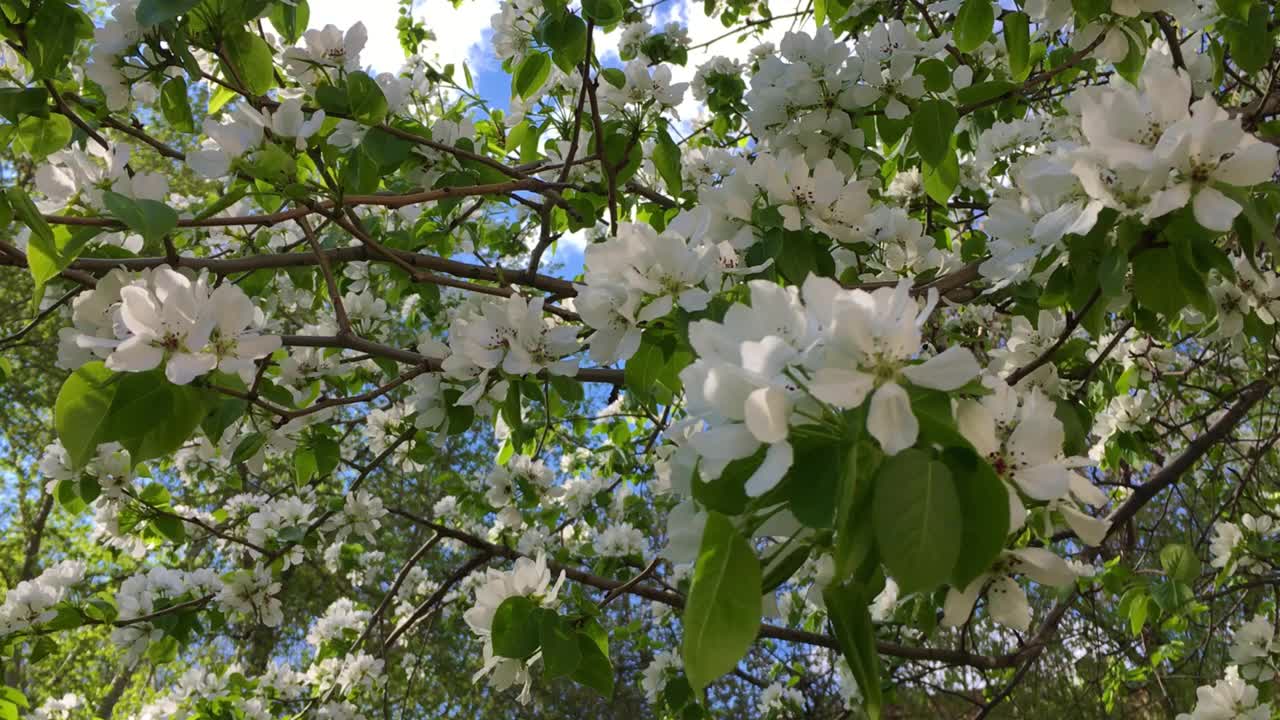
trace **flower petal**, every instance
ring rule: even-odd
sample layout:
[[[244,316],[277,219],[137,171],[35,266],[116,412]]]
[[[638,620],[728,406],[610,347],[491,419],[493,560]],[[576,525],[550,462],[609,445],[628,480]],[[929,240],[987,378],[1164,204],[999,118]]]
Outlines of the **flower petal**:
[[[790,444],[785,442],[779,442],[770,446],[762,463],[747,481],[745,488],[747,495],[751,497],[757,497],[776,487],[790,468],[793,462],[793,450]]]
[[[1207,229],[1221,232],[1225,232],[1231,229],[1232,222],[1242,209],[1240,205],[1216,189],[1209,187],[1203,187],[1196,194],[1193,200],[1193,211],[1197,222]]]
[[[840,408],[852,408],[860,405],[874,386],[874,377],[869,374],[844,368],[828,367],[817,370],[809,389],[816,398]]]
[[[879,442],[886,453],[892,455],[910,447],[915,444],[918,434],[918,422],[914,416],[907,392],[898,384],[890,382],[877,389],[871,398],[867,424],[868,431]]]
[[[952,346],[942,353],[929,359],[924,363],[903,368],[902,374],[915,385],[945,391],[955,390],[970,381],[980,373],[981,369],[971,351],[959,346]]]
[[[788,422],[791,404],[785,391],[776,387],[765,387],[756,389],[748,395],[745,405],[745,424],[758,441],[765,443],[777,443],[786,439],[788,430]]]

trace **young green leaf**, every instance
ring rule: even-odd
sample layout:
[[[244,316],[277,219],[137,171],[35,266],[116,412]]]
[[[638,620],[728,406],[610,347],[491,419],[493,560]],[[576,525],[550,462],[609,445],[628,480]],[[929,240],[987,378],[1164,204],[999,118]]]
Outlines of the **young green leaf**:
[[[758,632],[761,613],[761,568],[754,551],[725,515],[711,511],[706,523],[687,604],[683,615],[684,635],[682,653],[689,682],[698,692],[717,678],[733,669],[753,643]]]

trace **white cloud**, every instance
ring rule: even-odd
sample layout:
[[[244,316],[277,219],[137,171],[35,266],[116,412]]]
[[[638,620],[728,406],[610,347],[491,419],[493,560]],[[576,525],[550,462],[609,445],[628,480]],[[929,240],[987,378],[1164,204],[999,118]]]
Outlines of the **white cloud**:
[[[404,64],[404,54],[397,35],[398,3],[393,0],[310,0],[310,28],[321,28],[330,23],[344,30],[357,22],[363,22],[368,32],[368,42],[361,56],[361,63],[379,72],[394,72]],[[425,0],[415,3],[414,13],[437,36],[428,51],[436,54],[443,63],[460,63],[466,59],[474,68],[487,54],[486,38],[489,28],[489,18],[498,10],[499,0],[466,0],[456,9],[449,0]]]

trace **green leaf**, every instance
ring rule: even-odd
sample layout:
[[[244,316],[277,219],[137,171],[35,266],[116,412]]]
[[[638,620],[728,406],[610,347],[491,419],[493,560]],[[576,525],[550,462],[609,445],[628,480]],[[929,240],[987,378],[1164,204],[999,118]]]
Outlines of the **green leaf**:
[[[232,464],[239,464],[247,461],[256,455],[266,443],[266,438],[262,433],[254,432],[240,440],[232,454]]]
[[[1160,556],[1161,565],[1167,575],[1172,579],[1189,584],[1193,582],[1199,577],[1201,569],[1201,563],[1193,548],[1185,544],[1171,544],[1162,549]]]
[[[557,66],[566,73],[571,73],[586,58],[587,39],[585,22],[575,14],[566,13],[559,22],[554,41],[549,43],[553,50],[552,57]]]
[[[835,505],[832,501],[839,491],[846,458],[845,447],[835,443],[828,443],[815,448],[798,447],[794,462],[788,473],[789,481],[786,486],[788,507],[800,522],[807,526],[817,528],[830,528],[834,526]]]
[[[105,368],[101,362],[91,362],[81,367],[64,382],[55,401],[54,416],[55,429],[74,467],[84,467],[94,455],[98,444],[107,442],[109,414],[116,390],[115,375]]]
[[[1222,34],[1229,44],[1231,58],[1240,69],[1249,73],[1255,73],[1261,71],[1271,59],[1274,47],[1275,38],[1269,27],[1269,11],[1266,3],[1255,3],[1250,10],[1247,21],[1229,18],[1222,23]]]
[[[48,103],[49,93],[43,88],[34,88],[9,87],[0,89],[0,116],[17,125],[23,115],[36,115],[44,117],[49,115]]]
[[[309,6],[307,0],[291,0],[291,2],[278,2],[274,3],[268,16],[272,25],[281,36],[286,44],[295,44],[309,25]]]
[[[217,113],[225,104],[238,97],[237,93],[230,89],[221,85],[217,85],[209,97],[207,109],[209,114]]]
[[[178,518],[171,515],[157,515],[151,519],[151,526],[161,535],[176,545],[181,545],[186,541],[185,527],[185,523]]]
[[[911,141],[921,158],[932,167],[942,165],[946,160],[951,147],[952,137],[959,119],[956,109],[946,100],[929,100],[919,104],[912,114],[912,134]]]
[[[670,137],[665,128],[657,130],[657,141],[654,147],[652,159],[669,192],[677,198],[682,191],[682,178],[680,156],[680,149]]]
[[[620,89],[626,86],[626,78],[625,73],[616,68],[606,68],[600,71],[600,75],[609,83],[615,87]]]
[[[271,49],[262,38],[253,33],[244,30],[228,35],[225,41],[230,59],[234,66],[241,81],[247,86],[247,90],[253,95],[258,96],[262,95],[275,86],[275,74]]]
[[[666,359],[661,348],[651,342],[645,337],[631,358],[624,365],[624,381],[627,389],[642,398],[652,397],[659,378],[666,363]]]
[[[1124,285],[1128,269],[1128,254],[1124,248],[1113,245],[1101,259],[1098,268],[1098,280],[1105,297],[1112,297],[1120,295],[1124,290]]]
[[[601,632],[600,637],[594,637],[586,632],[579,632],[576,636],[579,649],[580,660],[571,675],[573,680],[595,690],[607,699],[613,695],[614,683],[614,672],[607,653],[607,640]]]
[[[926,90],[938,93],[947,91],[952,86],[952,72],[945,62],[935,59],[927,59],[919,62],[914,73],[924,78]]]
[[[144,240],[149,243],[158,243],[171,231],[176,228],[179,218],[177,212],[163,203],[147,199],[134,199],[107,190],[103,195],[103,202],[106,208],[116,218],[126,224],[129,228],[143,236]]]
[[[207,412],[204,391],[189,385],[174,385],[168,381],[161,369],[146,372],[118,374],[114,382],[116,390],[109,413],[109,425],[106,440],[119,442],[130,451],[133,461],[138,462],[169,455],[181,447],[197,428]]]
[[[540,633],[538,619],[536,615],[539,608],[535,602],[526,596],[510,596],[499,605],[492,620],[492,642],[494,653],[500,656],[518,659],[524,659],[533,655],[538,649],[540,641]]]
[[[70,68],[70,61],[80,35],[86,28],[91,35],[93,26],[86,14],[60,0],[45,0],[25,28],[26,41],[25,56],[31,65],[34,78],[39,80],[55,78],[59,72]]]
[[[1188,294],[1184,291],[1178,279],[1180,273],[1175,251],[1169,247],[1148,249],[1135,256],[1133,263],[1133,281],[1134,293],[1139,302],[1148,309],[1163,315],[1168,319],[1176,317],[1189,300]]]
[[[64,115],[52,114],[46,117],[31,115],[22,118],[18,126],[16,137],[15,148],[31,156],[33,160],[39,161],[51,154],[66,147],[70,142],[72,135],[71,123]]]
[[[623,8],[620,0],[584,0],[582,4],[584,14],[598,26],[603,28],[613,25],[622,20],[623,16]]]
[[[872,600],[860,587],[849,583],[837,582],[828,586],[823,593],[824,601],[841,651],[861,691],[865,710],[870,720],[877,720],[880,716],[882,701],[878,652],[876,646],[876,638],[869,611],[869,606]]]
[[[555,611],[543,610],[539,614],[539,643],[542,649],[542,658],[545,677],[549,679],[571,674],[576,670],[582,658],[582,654],[577,635],[570,626]]]
[[[987,570],[1003,549],[1010,527],[1008,495],[1007,490],[991,466],[972,449],[955,447],[944,451],[943,458],[953,476],[963,522],[959,556],[951,573],[952,586],[963,588]]]
[[[540,89],[549,75],[552,63],[550,58],[543,52],[534,52],[527,55],[521,62],[513,76],[513,93],[524,99],[531,97],[536,91]]]
[[[759,630],[761,611],[761,568],[753,549],[725,516],[714,511],[709,513],[683,618],[684,636],[682,651],[686,673],[695,690],[700,691],[720,676],[732,670],[751,646]]]
[[[959,498],[952,475],[947,466],[920,450],[908,449],[889,458],[882,465],[875,481],[872,516],[877,544],[885,564],[905,594],[921,590],[930,590],[947,581],[959,557],[963,532]]]
[[[160,100],[161,111],[167,121],[173,125],[175,129],[184,132],[195,132],[195,122],[188,98],[187,91],[187,85],[184,79],[180,77],[175,77],[165,82],[161,89]]]
[[[31,231],[28,242],[28,265],[35,286],[34,299],[37,304],[42,297],[44,285],[69,265],[74,258],[69,256],[58,246],[54,232],[25,191],[17,187],[7,189],[6,196],[8,203],[17,219],[27,226]]]
[[[385,120],[388,109],[386,98],[377,82],[362,72],[357,71],[347,74],[347,101],[350,113],[353,119],[369,125],[379,125]]]
[[[1010,67],[1010,74],[1015,80],[1022,81],[1030,75],[1030,23],[1029,16],[1023,12],[1006,13],[1002,19],[1003,31]]]
[[[922,171],[924,187],[928,196],[940,205],[946,205],[959,182],[960,173],[957,155],[953,147],[949,147],[947,152],[940,164],[935,166],[927,162],[923,163]]]
[[[180,15],[187,12],[199,4],[201,0],[141,0],[138,4],[135,16],[138,23],[143,26],[156,25],[175,19]]]
[[[303,486],[309,483],[312,478],[318,473],[318,465],[315,453],[309,448],[304,447],[297,450],[294,455],[293,464],[295,479],[295,483],[299,486]]]
[[[957,12],[953,33],[953,37],[956,47],[962,52],[972,52],[982,45],[990,36],[994,27],[995,15],[990,0],[966,0]]]

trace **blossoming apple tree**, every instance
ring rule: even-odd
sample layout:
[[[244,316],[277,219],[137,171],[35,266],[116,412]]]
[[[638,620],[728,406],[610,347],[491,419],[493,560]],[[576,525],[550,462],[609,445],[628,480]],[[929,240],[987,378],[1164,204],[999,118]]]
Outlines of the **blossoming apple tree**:
[[[59,389],[38,420],[57,434],[46,448],[5,445],[42,478],[12,499],[40,508],[15,531],[28,541],[0,604],[1,716],[76,717],[97,707],[124,717],[295,718],[436,717],[411,691],[438,625],[466,634],[474,691],[526,702],[552,686],[582,686],[610,699],[636,686],[652,716],[837,717],[950,695],[984,718],[1037,676],[1126,715],[1143,687],[1157,715],[1271,718],[1276,668],[1278,366],[1280,67],[1275,6],[1259,0],[814,1],[782,17],[770,4],[712,0],[681,15],[661,2],[504,0],[492,21],[491,51],[511,85],[505,112],[478,94],[463,58],[434,58],[431,11],[401,14],[402,69],[368,67],[366,27],[310,29],[307,0],[118,0],[95,10],[56,0],[1,0],[2,272],[26,282],[20,320],[0,345],[9,354],[40,333],[55,338]],[[129,673],[91,699],[63,693],[50,659],[90,632]],[[92,536],[93,551],[42,553],[41,534],[54,522]],[[722,20],[729,36],[692,39],[677,18],[705,12]],[[320,585],[342,588],[327,607],[301,610]]]

